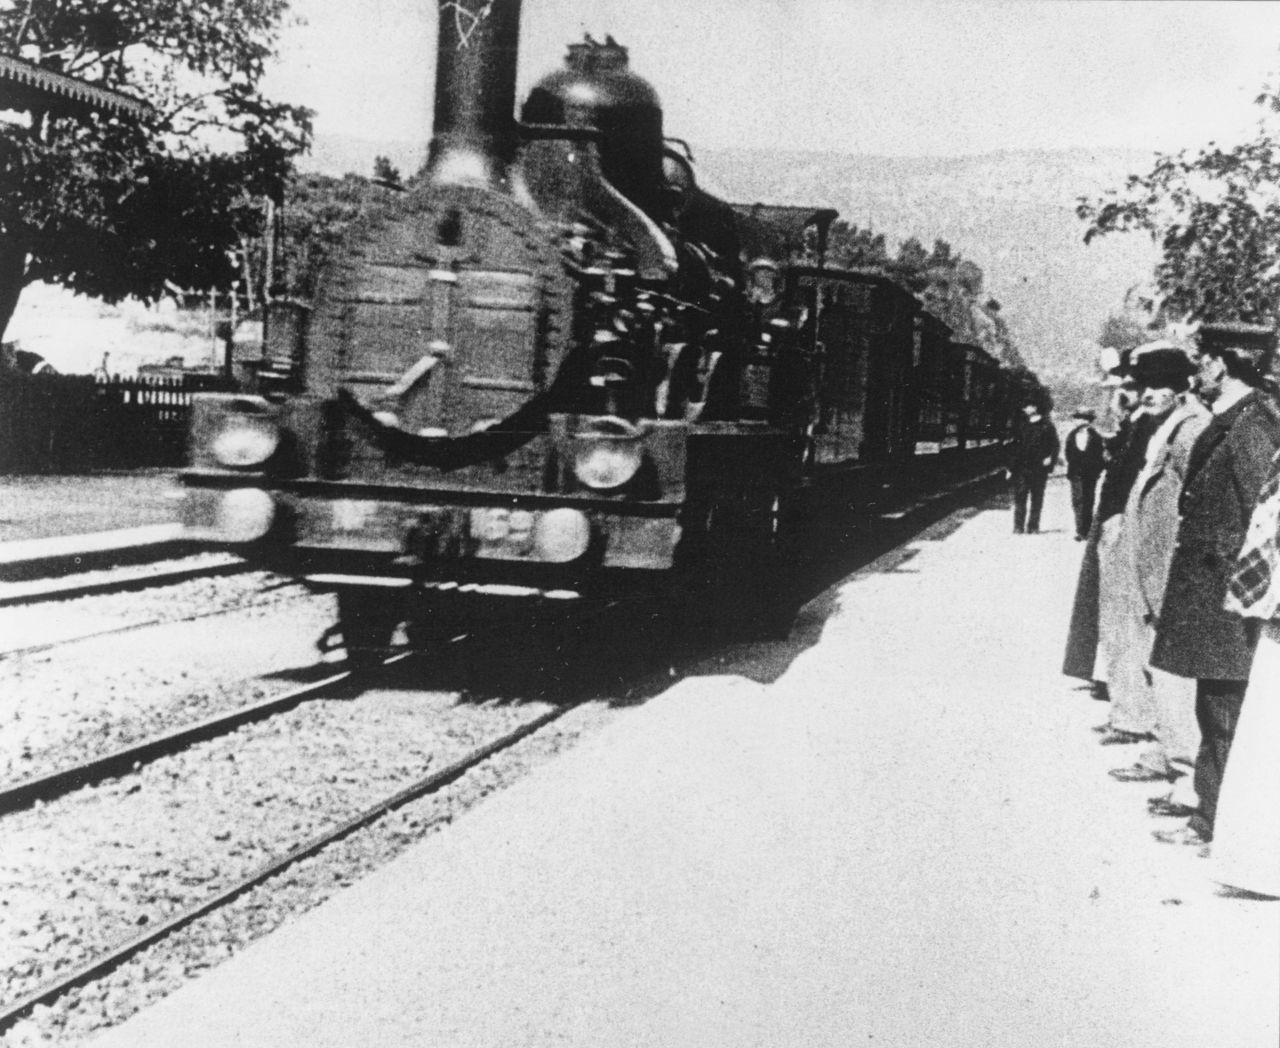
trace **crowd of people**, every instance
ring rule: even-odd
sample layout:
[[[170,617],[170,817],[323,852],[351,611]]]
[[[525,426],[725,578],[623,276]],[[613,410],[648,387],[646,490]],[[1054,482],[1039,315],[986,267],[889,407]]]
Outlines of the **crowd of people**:
[[[1210,861],[1210,877],[1237,892],[1280,898],[1280,430],[1280,404],[1269,376],[1276,348],[1273,330],[1240,324],[1203,325],[1189,353],[1168,342],[1154,342],[1126,354],[1116,370],[1117,429],[1105,438],[1096,430],[1092,412],[1081,411],[1064,442],[1078,540],[1085,543],[1062,672],[1089,682],[1096,698],[1109,700],[1107,722],[1097,727],[1102,745],[1136,747],[1132,761],[1109,772],[1120,781],[1159,784],[1165,788],[1148,799],[1156,840],[1175,846],[1194,846]],[[1037,473],[1044,469],[1048,439],[1029,430],[1019,443]],[[1039,506],[1034,477],[1027,485],[1032,508],[1024,526],[1036,530]],[[1020,460],[1016,452],[1010,468],[1018,498]],[[1014,530],[1023,531],[1024,515],[1015,507]]]

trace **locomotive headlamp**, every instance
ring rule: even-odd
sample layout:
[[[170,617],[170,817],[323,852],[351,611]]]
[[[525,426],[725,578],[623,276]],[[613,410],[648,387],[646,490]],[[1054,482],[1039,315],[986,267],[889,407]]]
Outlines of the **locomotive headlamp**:
[[[566,507],[560,507],[538,515],[534,523],[533,540],[534,550],[539,560],[552,563],[567,563],[577,559],[586,552],[590,542],[590,524],[585,514],[578,510]]]
[[[573,437],[572,466],[575,477],[584,485],[595,490],[611,490],[622,486],[634,477],[642,465],[644,451],[643,438],[637,427],[621,418],[605,417],[593,421],[591,428],[579,431]]]
[[[235,544],[249,543],[263,537],[270,528],[275,514],[274,502],[268,493],[256,488],[242,488],[222,493],[217,503],[212,531],[220,540]]]
[[[272,456],[279,444],[279,432],[274,422],[258,408],[257,402],[246,399],[231,402],[230,408],[221,417],[216,431],[210,439],[209,448],[215,459],[222,465],[233,468],[244,468],[260,465]]]

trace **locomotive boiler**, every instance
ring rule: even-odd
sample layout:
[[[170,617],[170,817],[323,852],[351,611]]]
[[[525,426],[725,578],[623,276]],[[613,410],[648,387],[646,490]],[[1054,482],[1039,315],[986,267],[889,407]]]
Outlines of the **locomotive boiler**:
[[[888,487],[934,483],[957,469],[958,452],[999,443],[1005,412],[999,381],[972,382],[928,353],[917,300],[882,276],[829,269],[824,258],[831,209],[731,205],[700,189],[688,148],[666,137],[658,94],[630,68],[628,50],[610,39],[571,44],[565,67],[541,79],[514,115],[520,0],[441,0],[433,134],[427,166],[404,192],[381,191],[366,205],[302,315],[269,321],[269,352],[278,361],[276,381],[252,394],[198,396],[194,402],[183,516],[190,533],[338,595],[341,634],[353,661],[375,657],[403,624],[414,641],[450,628],[461,598],[559,600],[644,592],[687,616],[741,629],[785,625],[787,568],[805,515],[835,503],[882,500]],[[971,401],[983,429],[932,449],[920,436],[930,418],[969,419]]]

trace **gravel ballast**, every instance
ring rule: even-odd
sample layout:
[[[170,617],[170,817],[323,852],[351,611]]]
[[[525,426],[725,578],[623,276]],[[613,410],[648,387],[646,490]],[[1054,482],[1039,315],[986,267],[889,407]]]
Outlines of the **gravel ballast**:
[[[459,703],[453,695],[374,692],[353,701],[316,703],[265,725],[255,725],[132,777],[79,792],[57,803],[0,822],[0,886],[6,889],[0,917],[0,969],[5,970],[10,999],[30,990],[118,938],[131,935],[414,779],[546,709],[544,704]],[[392,858],[621,713],[602,701],[582,706],[441,790],[382,818],[140,954],[108,976],[36,1010],[0,1040],[5,1046],[76,1043],[92,1031],[116,1023]],[[402,743],[405,733],[418,736],[408,747]]]
[[[292,674],[317,665],[316,639],[332,624],[336,611],[331,597],[310,595],[295,588],[260,593],[238,577],[186,582],[167,595],[149,592],[80,599],[70,604],[109,602],[121,606],[118,615],[103,614],[99,621],[144,620],[162,610],[175,620],[217,600],[228,613],[189,621],[170,621],[0,659],[0,782],[14,782],[99,755],[170,729],[292,688],[298,681]],[[147,611],[132,615],[128,610],[131,600],[143,601]],[[0,612],[0,629],[23,609]]]

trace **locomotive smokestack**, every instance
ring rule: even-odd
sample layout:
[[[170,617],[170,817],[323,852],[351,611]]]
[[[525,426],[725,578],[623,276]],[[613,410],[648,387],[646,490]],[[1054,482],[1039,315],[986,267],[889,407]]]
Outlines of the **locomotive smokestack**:
[[[449,183],[493,184],[501,183],[516,146],[514,113],[521,0],[437,0],[439,21],[433,136],[427,169],[433,181]]]

